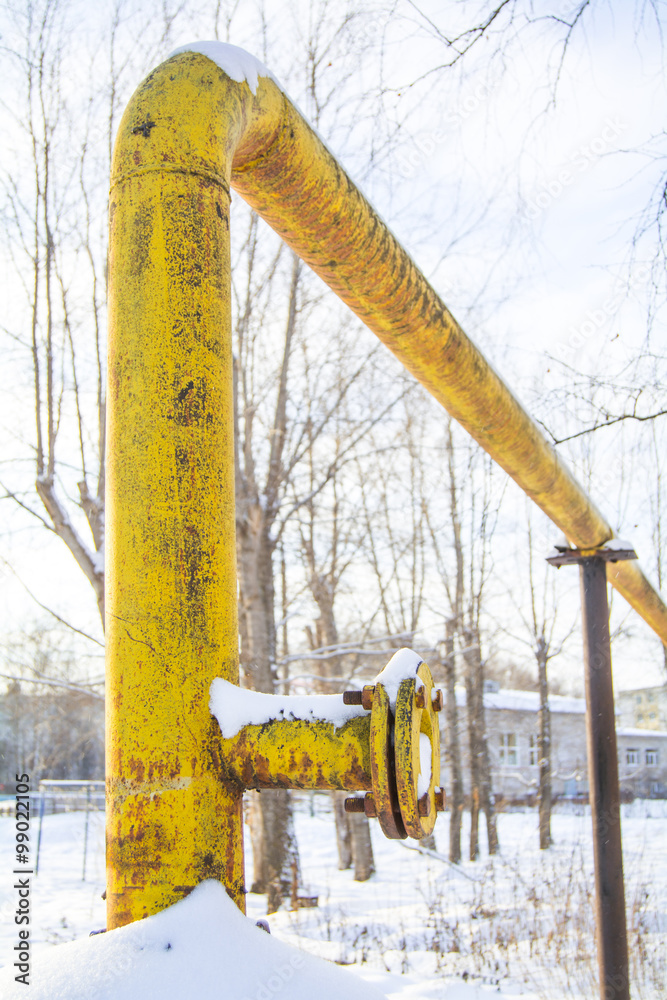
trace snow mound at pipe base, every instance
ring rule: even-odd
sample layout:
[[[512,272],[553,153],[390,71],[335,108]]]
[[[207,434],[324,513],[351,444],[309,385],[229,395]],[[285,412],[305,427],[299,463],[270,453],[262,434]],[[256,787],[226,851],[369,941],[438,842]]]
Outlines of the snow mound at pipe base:
[[[10,966],[0,971],[0,995],[6,1000],[29,997],[33,1000],[176,1000],[214,997],[218,1000],[339,1000],[385,1000],[384,995],[349,972],[278,941],[241,914],[220,883],[210,879],[200,884],[188,897],[152,917],[94,937],[57,946],[31,961],[29,992],[13,978],[20,971]]]

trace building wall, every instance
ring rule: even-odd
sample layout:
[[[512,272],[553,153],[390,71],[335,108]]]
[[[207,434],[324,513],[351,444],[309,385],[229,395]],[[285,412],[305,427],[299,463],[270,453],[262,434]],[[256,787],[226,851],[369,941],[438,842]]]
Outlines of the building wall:
[[[627,790],[640,797],[667,797],[667,732],[647,730],[638,728],[620,728],[617,732],[617,741],[619,764],[619,781],[622,791]]]
[[[537,748],[538,720],[538,697],[533,692],[500,692],[485,694],[485,714],[494,793],[510,802],[532,798],[537,794],[539,775]],[[585,706],[583,699],[551,697],[552,795],[569,797],[588,793]],[[619,776],[622,791],[643,797],[667,795],[667,731],[651,731],[622,727],[617,729]],[[465,794],[469,791],[469,757],[464,692],[456,692],[459,715],[459,737],[462,754],[463,777]],[[445,731],[441,733],[442,757],[442,782],[445,788],[451,787],[450,773],[445,751]],[[441,716],[441,726],[445,715],[444,711]]]
[[[617,705],[621,718],[622,726],[627,727],[645,729],[656,731],[667,731],[667,685],[662,685],[629,691],[619,692],[616,699]]]

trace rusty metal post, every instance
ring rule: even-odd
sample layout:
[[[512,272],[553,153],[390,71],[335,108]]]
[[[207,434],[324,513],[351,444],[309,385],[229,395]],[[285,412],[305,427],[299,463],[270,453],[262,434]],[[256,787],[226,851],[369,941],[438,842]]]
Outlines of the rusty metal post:
[[[596,933],[601,1000],[629,1000],[630,995],[620,810],[620,797],[610,643],[606,562],[637,558],[632,550],[602,549],[592,553],[569,549],[547,561],[557,566],[575,563],[580,567],[585,684],[588,774],[593,838],[595,885]]]
[[[600,976],[600,994],[603,1000],[612,996],[617,1000],[628,1000],[630,993],[621,834],[620,799],[609,629],[609,617],[605,560],[599,557],[584,558],[580,564],[586,701],[588,768],[595,868],[597,945]]]

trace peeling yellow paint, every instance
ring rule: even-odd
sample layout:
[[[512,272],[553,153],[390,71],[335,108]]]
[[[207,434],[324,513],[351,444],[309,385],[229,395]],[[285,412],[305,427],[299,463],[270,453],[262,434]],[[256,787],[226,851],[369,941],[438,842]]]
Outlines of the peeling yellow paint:
[[[110,928],[134,920],[175,902],[206,877],[219,877],[242,908],[244,892],[240,786],[226,775],[215,726],[208,710],[208,690],[215,675],[238,684],[235,552],[229,233],[230,183],[357,314],[578,547],[596,548],[614,533],[537,427],[466,335],[388,229],[275,83],[261,76],[254,96],[246,83],[236,83],[204,55],[184,53],[157,67],[137,90],[123,116],[114,155],[110,205],[107,614],[108,908]],[[636,563],[609,563],[608,579],[667,642],[667,609]],[[377,740],[386,739],[386,726],[377,725]],[[170,794],[155,793],[170,781]]]
[[[354,718],[337,728],[328,722],[278,719],[261,725],[247,725],[233,738],[220,741],[223,771],[229,779],[246,788],[287,788],[357,790],[368,790],[372,786],[370,756],[370,715]]]

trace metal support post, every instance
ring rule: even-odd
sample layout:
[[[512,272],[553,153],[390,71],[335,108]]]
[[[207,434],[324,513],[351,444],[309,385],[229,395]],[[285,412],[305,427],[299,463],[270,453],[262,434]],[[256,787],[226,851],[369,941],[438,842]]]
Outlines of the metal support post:
[[[588,767],[595,867],[597,938],[601,998],[608,998],[610,994],[619,1000],[629,997],[628,958],[620,816],[620,799],[608,615],[608,605],[605,563],[601,557],[586,558],[580,563],[586,698]]]
[[[561,555],[548,559],[555,566],[574,563],[580,566],[585,681],[588,773],[594,851],[596,932],[601,999],[629,1000],[630,994],[621,832],[620,799],[609,627],[606,562],[637,557],[632,550],[601,549],[590,553],[579,550],[563,550]]]

